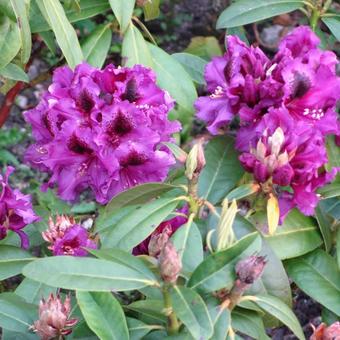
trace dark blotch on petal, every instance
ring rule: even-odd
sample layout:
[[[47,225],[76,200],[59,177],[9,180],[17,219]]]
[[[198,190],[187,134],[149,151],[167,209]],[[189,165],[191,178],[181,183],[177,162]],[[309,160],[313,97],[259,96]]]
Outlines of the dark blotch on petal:
[[[233,59],[230,59],[227,63],[223,70],[225,79],[229,82],[232,77],[233,69],[234,66]]]
[[[95,104],[94,100],[93,100],[91,95],[85,88],[79,95],[79,96],[77,99],[77,104],[84,112],[88,113],[91,111]]]
[[[69,150],[74,152],[78,154],[92,154],[93,150],[83,141],[79,139],[76,135],[72,135],[68,142],[67,147],[68,145]]]
[[[311,87],[310,80],[306,75],[296,72],[294,74],[294,80],[292,86],[292,98],[299,98],[306,94],[310,88]]]
[[[48,113],[47,113],[42,116],[42,121],[46,128],[53,137],[54,137],[54,133],[52,128],[52,124],[48,115]]]
[[[120,110],[112,123],[111,128],[113,131],[115,133],[119,135],[124,135],[130,132],[133,128],[133,124],[130,117],[124,114],[123,114]]]
[[[132,150],[127,156],[126,158],[122,159],[120,163],[123,167],[132,166],[136,166],[143,165],[147,160],[148,162],[148,157],[144,154],[143,153],[139,153],[135,150]]]
[[[125,91],[122,96],[123,101],[124,100],[127,100],[132,103],[133,102],[135,102],[139,97],[137,91],[137,84],[135,80],[136,79],[130,79],[127,83]]]

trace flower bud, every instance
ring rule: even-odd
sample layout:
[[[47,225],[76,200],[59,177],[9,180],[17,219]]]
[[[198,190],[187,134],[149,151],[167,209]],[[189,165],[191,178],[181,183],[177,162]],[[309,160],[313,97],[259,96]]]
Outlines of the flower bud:
[[[31,328],[35,332],[44,340],[47,340],[67,335],[72,332],[72,327],[78,322],[77,318],[69,319],[71,308],[71,301],[70,296],[67,296],[63,304],[58,294],[55,298],[52,293],[47,300],[41,299],[39,306],[39,320],[35,321]]]
[[[335,322],[331,325],[327,327],[326,323],[321,323],[316,329],[312,324],[313,329],[313,333],[311,337],[310,336],[310,340],[335,340],[340,339],[340,322],[338,321],[336,322]]]
[[[174,246],[170,240],[169,240],[162,249],[159,257],[160,269],[162,278],[165,282],[174,283],[176,282],[180,272],[182,268],[181,260]]]
[[[239,261],[236,265],[236,273],[237,277],[242,283],[247,284],[251,284],[255,281],[261,276],[264,269],[265,263],[266,265],[265,257],[261,256],[251,256],[249,257]]]
[[[198,143],[194,145],[189,154],[186,161],[186,169],[185,173],[186,177],[191,181],[193,177],[196,173],[196,175],[200,173],[204,167],[206,163],[202,141],[199,141]]]
[[[148,247],[148,251],[149,255],[154,257],[158,257],[158,256],[165,245],[168,241],[172,233],[171,226],[170,224],[165,227],[161,233],[156,234],[152,234],[149,243]]]

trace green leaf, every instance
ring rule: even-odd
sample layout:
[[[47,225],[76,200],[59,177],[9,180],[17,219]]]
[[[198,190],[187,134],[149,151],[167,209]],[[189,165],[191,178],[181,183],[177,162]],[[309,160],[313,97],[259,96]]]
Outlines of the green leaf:
[[[173,309],[177,316],[185,325],[188,329],[192,336],[196,339],[209,339],[213,332],[213,327],[212,323],[207,307],[204,302],[200,295],[193,290],[189,288],[182,286],[175,286],[170,290],[170,294],[173,306]]]
[[[234,283],[235,277],[235,264],[240,260],[261,250],[261,238],[257,233],[253,233],[246,236],[227,249],[213,254],[207,257],[196,269],[193,273],[188,283],[189,287],[197,289],[204,292],[211,292],[223,288],[230,289]]]
[[[338,269],[340,269],[340,228],[338,228],[336,235],[336,254],[338,266]]]
[[[160,8],[159,10],[160,4],[160,0],[148,0],[143,7],[145,21],[149,21],[155,19],[159,16],[160,12]]]
[[[48,21],[56,37],[56,39],[65,57],[67,62],[72,69],[78,64],[80,64],[83,60],[83,56],[76,33],[74,29],[68,20],[65,13],[63,8],[59,0],[45,0],[43,1],[38,1],[37,3],[46,20]]]
[[[264,325],[261,316],[256,312],[248,310],[241,309],[236,307],[232,312],[231,317],[232,324],[232,328],[255,339],[260,339],[262,340],[269,339],[266,334]]]
[[[203,244],[201,234],[196,224],[193,222],[188,221],[185,225],[181,226],[173,235],[171,238],[176,249],[177,250],[182,261],[182,272],[189,277],[194,270],[203,260]]]
[[[230,201],[234,199],[238,200],[242,198],[244,198],[250,195],[259,191],[260,187],[258,184],[254,183],[249,183],[240,186],[229,192],[226,198]]]
[[[167,146],[177,160],[178,160],[182,163],[185,163],[186,159],[188,155],[187,153],[176,144],[168,142],[161,142],[166,146]]]
[[[255,1],[251,0],[239,0],[233,3],[224,10],[219,17],[216,25],[217,29],[233,27],[245,25],[251,23],[265,19],[285,13],[287,13],[303,7],[304,4],[302,0],[259,0]]]
[[[298,320],[290,308],[278,298],[268,295],[258,295],[256,296],[250,296],[249,298],[265,311],[275,317],[288,327],[300,340],[305,340],[304,334]]]
[[[92,0],[79,0],[80,7],[80,11],[73,7],[69,8],[65,11],[68,19],[71,23],[80,21],[94,16],[100,14],[104,14],[104,12],[111,8],[107,0],[96,0],[95,2]],[[30,13],[30,24],[32,33],[42,32],[50,30],[49,25],[41,14],[37,6],[36,1],[31,0]]]
[[[249,46],[250,45],[248,40],[247,37],[246,32],[243,26],[240,26],[236,27],[228,28],[226,32],[226,35],[235,35],[237,36],[244,42]]]
[[[28,83],[29,81],[28,75],[24,72],[24,70],[15,64],[14,63],[10,63],[1,69],[0,70],[0,75],[1,75],[6,78],[12,79],[18,81],[22,81]]]
[[[340,22],[339,18],[331,17],[323,17],[322,20],[330,30],[339,42],[340,40]]]
[[[221,136],[211,140],[208,144],[205,150],[206,164],[199,178],[199,196],[207,200],[213,204],[215,204],[222,200],[226,195],[236,184],[241,178],[244,172],[238,160],[238,155],[234,147],[234,142],[232,138],[225,136]]]
[[[264,237],[276,254],[281,260],[300,256],[313,250],[322,244],[322,239],[319,233],[316,221],[311,217],[305,216],[296,209],[293,209],[286,217],[283,224],[279,226],[274,235],[264,235]],[[265,230],[267,224],[266,219],[266,213],[257,213],[249,218],[255,226],[260,230]]]
[[[142,274],[150,280],[153,281],[157,281],[157,278],[141,259],[126,252],[122,250],[118,249],[103,249],[99,250],[89,250],[90,253],[99,258],[106,260],[115,262],[130,268]]]
[[[105,260],[99,259],[62,256],[39,259],[24,267],[23,274],[27,277],[33,280],[44,283],[53,287],[58,287],[68,289],[95,291],[114,291],[112,290],[123,291],[136,289],[151,285],[159,285],[156,281],[151,280],[145,275],[129,267],[120,264]]]
[[[110,339],[114,340],[129,339],[129,335],[125,316],[121,306],[119,303],[110,292],[85,292],[77,291],[76,294],[78,304],[87,324],[92,331],[97,335],[99,339]]]
[[[332,246],[332,242],[331,225],[332,223],[331,219],[322,208],[322,206],[317,206],[315,210],[315,214],[324,242],[326,251],[329,252]]]
[[[193,104],[197,97],[196,89],[189,75],[178,61],[173,57],[158,47],[149,43],[146,45],[148,45],[153,61],[153,66],[151,66],[157,75],[157,82],[160,87],[168,91],[171,96],[175,99],[176,103],[186,111],[186,115],[178,118],[183,122],[188,122],[191,118],[193,111]],[[177,80],[180,79],[180,82]]]
[[[340,195],[340,177],[339,174],[337,178],[334,182],[323,187],[318,190],[318,194],[320,194],[322,199],[332,198],[335,197],[339,197]]]
[[[23,267],[35,258],[29,253],[21,249],[13,246],[5,245],[0,245],[0,281],[16,275],[20,273]]]
[[[12,59],[16,56],[20,49],[20,39],[19,30],[15,22],[11,21],[7,16],[0,15],[0,51],[1,49],[0,58],[0,69],[4,67],[11,62]]]
[[[125,58],[124,64],[129,67],[130,67],[136,64],[141,64],[148,67],[153,67],[153,62],[151,54],[148,48],[147,44],[139,30],[134,26],[131,21],[128,27],[127,31],[125,32],[124,37],[122,44],[122,57]]]
[[[226,336],[229,332],[229,328],[231,325],[231,320],[230,311],[226,308],[221,308],[217,299],[213,298],[207,298],[206,303],[213,326],[213,333],[210,339],[213,340],[226,340]]]
[[[56,55],[57,51],[57,46],[55,41],[55,37],[52,31],[46,31],[42,32],[39,32],[39,34],[43,40],[46,45],[53,55]]]
[[[289,275],[296,284],[307,294],[333,312],[340,316],[340,299],[338,298],[340,295],[340,273],[336,263],[332,257],[322,250],[318,249],[308,255],[294,259],[289,260],[286,265],[287,270]]]
[[[109,24],[107,25],[99,25],[85,40],[82,44],[82,48],[85,60],[93,66],[100,68],[102,67],[104,63],[106,58],[111,44],[112,34],[111,28]]]
[[[29,16],[29,4],[30,0],[27,1],[23,0],[10,0],[15,14],[20,35],[22,53],[21,51],[21,60],[23,64],[27,63],[30,57],[32,45],[30,28],[28,14]]]
[[[167,319],[163,312],[164,308],[164,304],[163,300],[145,299],[147,300],[139,300],[132,303],[126,306],[127,309],[133,311],[137,312],[141,314],[154,322],[163,324],[167,322]]]
[[[335,136],[328,136],[326,142],[327,152],[328,158],[328,162],[326,166],[326,167],[328,171],[333,167],[340,167],[340,148],[336,145],[335,140]]]
[[[164,329],[164,327],[157,325],[152,325],[146,324],[139,320],[132,318],[128,317],[126,318],[127,322],[130,336],[130,340],[138,340],[142,339],[145,335],[154,330]]]
[[[199,84],[205,85],[204,73],[204,69],[207,63],[206,60],[192,54],[186,53],[175,53],[171,55],[176,59],[176,60],[180,62],[190,76],[192,80]]]
[[[117,247],[126,250],[130,250],[150,235],[165,218],[175,209],[180,200],[170,197],[158,199],[144,205],[140,208],[135,210],[128,215],[124,217],[115,225],[108,230],[106,237],[105,248],[110,247]]]
[[[195,55],[204,59],[208,61],[213,57],[216,56],[220,56],[223,54],[221,48],[217,39],[213,36],[203,37],[204,36],[199,36],[197,37],[193,37],[189,45],[184,51],[185,52]]]
[[[48,286],[42,283],[31,280],[32,279],[25,278],[19,285],[15,290],[15,294],[25,299],[26,302],[38,305],[41,299],[43,298],[47,298],[51,293],[55,294],[57,289],[54,287]]]
[[[109,2],[117,20],[119,22],[122,34],[126,30],[130,22],[135,4],[135,0],[109,0]]]
[[[72,206],[72,207],[70,211],[74,214],[85,214],[95,212],[96,208],[96,206],[95,202],[82,202]]]
[[[13,293],[2,293],[0,296],[0,326],[4,329],[21,333],[28,333],[28,329],[38,317],[37,312],[37,307],[34,305],[26,303],[22,298]]]

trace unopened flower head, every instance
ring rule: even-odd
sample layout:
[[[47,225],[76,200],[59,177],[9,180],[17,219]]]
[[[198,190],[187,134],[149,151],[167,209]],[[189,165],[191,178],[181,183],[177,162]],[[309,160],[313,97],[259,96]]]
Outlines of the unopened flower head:
[[[132,68],[108,66],[102,71],[84,63],[77,66],[74,71],[66,67],[60,67],[54,72],[53,81],[37,107],[25,113],[26,121],[31,124],[36,143],[30,147],[26,154],[26,159],[35,167],[52,175],[46,187],[58,186],[58,192],[61,198],[72,201],[76,199],[82,191],[89,188],[93,191],[97,201],[105,205],[115,194],[141,183],[162,181],[166,178],[169,168],[176,162],[167,147],[162,147],[160,143],[171,141],[171,135],[180,130],[180,123],[168,121],[168,113],[175,104],[168,94],[157,86],[154,72],[140,65],[136,65]]]
[[[39,304],[39,320],[35,321],[31,328],[35,332],[39,335],[42,340],[49,340],[54,338],[69,335],[72,331],[72,327],[79,321],[75,318],[70,318],[71,306],[71,299],[69,295],[66,297],[63,303],[59,295],[55,296],[52,293],[47,300],[42,299]]]
[[[239,261],[236,265],[236,269],[235,267],[237,277],[242,283],[247,284],[251,284],[259,278],[260,278],[263,272],[266,263],[265,258],[266,257],[260,256],[251,256],[249,257]]]
[[[14,167],[8,167],[3,177],[0,173],[0,240],[4,239],[7,235],[8,231],[14,231],[20,238],[22,248],[29,248],[29,238],[22,229],[26,227],[29,224],[38,220],[39,218],[34,212],[32,208],[31,199],[30,195],[25,195],[18,190],[11,188],[8,181],[10,176],[14,171]]]
[[[49,229],[41,233],[45,240],[51,244],[47,247],[53,252],[53,255],[62,255],[85,256],[87,255],[87,251],[83,248],[89,248],[96,249],[97,245],[95,241],[91,238],[89,233],[82,225],[76,224],[75,220],[71,217],[63,216],[57,216],[55,223],[50,216],[49,223]]]
[[[180,273],[182,268],[182,264],[181,259],[174,246],[170,240],[164,245],[159,257],[159,262],[162,279],[166,282],[171,283],[175,283]]]

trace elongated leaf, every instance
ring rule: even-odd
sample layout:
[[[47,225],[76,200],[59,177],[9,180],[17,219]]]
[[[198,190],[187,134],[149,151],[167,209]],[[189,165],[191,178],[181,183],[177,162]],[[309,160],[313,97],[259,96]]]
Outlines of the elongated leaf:
[[[289,328],[290,328],[295,335],[301,340],[305,340],[304,334],[298,320],[290,308],[278,298],[268,295],[259,295],[255,296],[251,296],[251,301],[253,301],[260,307],[267,312],[275,317],[283,323]]]
[[[29,80],[28,76],[24,71],[24,70],[15,64],[11,63],[8,63],[4,68],[0,69],[0,75],[2,75],[4,77],[18,81],[29,82]],[[6,150],[0,150],[3,151],[8,151]]]
[[[132,318],[128,317],[126,318],[129,330],[130,340],[138,340],[142,339],[145,335],[154,330],[164,329],[164,327],[157,325],[152,325],[146,324],[139,320]]]
[[[336,255],[337,259],[338,269],[340,269],[340,228],[338,228],[336,235]]]
[[[242,176],[244,172],[238,160],[238,155],[235,149],[233,140],[229,137],[223,136],[212,139],[208,144],[205,150],[206,161],[206,165],[201,174],[199,181],[199,195],[214,204],[218,203],[232,189]]]
[[[63,8],[59,0],[46,0],[42,1],[38,1],[37,3],[43,15],[50,25],[56,37],[56,39],[65,57],[67,62],[71,68],[74,68],[75,66],[83,61],[82,51],[80,47],[76,32],[68,20],[65,13]]]
[[[187,116],[178,118],[185,123],[191,119],[191,114],[193,111],[193,104],[197,97],[196,89],[190,77],[183,67],[175,58],[168,54],[160,48],[149,43],[147,43],[152,56],[153,61],[153,65],[152,67],[157,76],[157,82],[160,87],[168,91],[171,96],[175,99],[176,103],[188,112]],[[179,83],[178,79],[182,79]]]
[[[327,139],[326,144],[327,148],[328,162],[326,166],[326,167],[328,171],[331,170],[332,167],[340,167],[340,148],[336,145],[335,140],[335,136],[328,136]]]
[[[146,276],[152,281],[157,281],[157,279],[153,272],[151,271],[141,259],[126,252],[119,249],[102,249],[100,250],[89,250],[90,253],[99,258],[106,260],[115,262],[131,268],[132,269]]]
[[[37,312],[37,307],[34,305],[26,303],[22,298],[13,293],[2,293],[0,296],[0,326],[4,329],[21,333],[28,333],[28,329],[38,317]]]
[[[143,8],[145,20],[146,21],[152,20],[158,17],[160,13],[160,8],[159,10],[160,4],[160,0],[149,0],[144,4]]]
[[[260,190],[260,186],[256,183],[248,183],[250,184],[245,184],[240,186],[236,188],[230,192],[228,194],[226,197],[230,201],[234,199],[238,200],[242,198],[246,197]]]
[[[340,272],[334,259],[322,250],[319,249],[305,256],[298,258],[289,260],[286,266],[289,275],[298,286],[301,289],[314,299],[339,316],[340,316],[340,299],[338,298],[340,295]]]
[[[12,61],[12,59],[16,56],[19,51],[21,46],[20,41],[19,30],[15,22],[11,21],[7,16],[0,16],[0,52],[1,50],[0,57],[0,69],[4,67]]]
[[[217,29],[233,27],[245,25],[254,22],[275,16],[295,10],[301,8],[304,4],[302,0],[259,0],[255,1],[251,0],[238,0],[223,11],[218,19],[216,27]]]
[[[95,0],[97,1],[89,0],[79,0],[80,9],[73,8],[73,6],[65,11],[68,19],[71,23],[86,19],[94,16],[99,14],[103,14],[111,8],[107,0]],[[34,33],[46,31],[51,30],[49,25],[41,14],[39,10],[35,0],[31,0],[30,13],[30,21],[31,31]],[[42,1],[38,0],[36,1]]]
[[[28,13],[29,9],[29,1],[19,0],[10,0],[17,20],[17,23],[20,34],[21,48],[22,49],[21,54],[21,59],[22,63],[26,64],[29,59],[31,52],[32,44],[31,37],[31,33],[29,23]]]
[[[85,292],[77,291],[76,294],[78,304],[89,328],[97,335],[99,339],[110,339],[114,340],[129,339],[129,335],[125,316],[121,306],[111,293],[107,292]]]
[[[281,260],[300,256],[315,249],[322,243],[322,239],[319,233],[316,221],[312,217],[305,216],[295,209],[293,209],[286,217],[283,224],[279,226],[275,234],[271,236],[265,234],[264,237],[276,254]],[[261,213],[257,213],[251,217],[251,221],[258,229],[263,230],[267,229],[266,215]]]
[[[130,22],[132,15],[135,3],[135,0],[109,0],[109,2],[117,20],[120,24],[121,32],[124,32],[127,28]]]
[[[56,55],[57,49],[56,40],[55,42],[55,37],[52,31],[46,31],[42,32],[39,32],[40,37],[41,37],[46,45],[53,55]]]
[[[184,150],[183,150],[176,144],[168,142],[163,142],[162,144],[166,145],[170,150],[173,154],[177,160],[178,160],[182,163],[184,163],[185,162],[188,155]]]
[[[191,40],[189,45],[184,52],[186,52],[200,57],[208,61],[210,61],[211,58],[215,56],[220,56],[223,54],[217,38],[213,36],[203,37],[204,36],[199,36],[197,37],[193,37]]]
[[[140,313],[145,316],[149,319],[156,323],[166,324],[167,319],[163,312],[164,308],[164,304],[163,300],[145,299],[147,300],[142,300],[136,301],[126,306],[127,309]]]
[[[130,250],[150,235],[156,228],[176,207],[179,201],[176,199],[170,197],[168,198],[160,198],[144,205],[140,208],[132,212],[118,221],[120,222],[111,228],[106,236],[106,240],[105,247],[117,247],[126,250]]]
[[[149,279],[148,277],[135,270],[123,265],[106,260],[89,258],[79,258],[62,256],[57,257],[43,258],[35,261],[26,266],[23,270],[23,274],[27,277],[33,280],[44,283],[53,287],[58,287],[68,289],[95,291],[110,291],[114,290],[121,291],[131,290],[141,288],[150,285],[157,285],[158,283]]]
[[[340,196],[340,180],[337,179],[332,183],[325,186],[319,189],[318,192],[322,197],[320,198],[324,199],[336,197]],[[338,178],[340,178],[339,176]]]
[[[124,35],[122,46],[122,55],[125,59],[124,65],[131,67],[136,64],[141,64],[148,67],[153,67],[153,60],[150,52],[148,48],[147,44],[139,30],[131,23],[130,23]]]
[[[182,262],[182,272],[189,276],[194,270],[203,260],[203,244],[201,234],[197,226],[194,222],[190,223],[190,221],[179,228],[174,234],[171,239],[172,239],[173,243],[181,258]]]
[[[213,340],[225,340],[227,335],[229,331],[229,327],[231,326],[231,322],[230,311],[225,308],[221,308],[220,303],[217,299],[211,297],[205,301],[209,312],[210,317],[212,321],[213,329],[213,334],[210,339]]]
[[[213,332],[213,327],[212,323],[207,307],[204,302],[200,295],[193,290],[189,288],[182,286],[174,286],[170,293],[174,311],[178,317],[185,325],[188,329],[192,336],[196,339],[209,339]]]
[[[340,19],[338,18],[329,17],[325,17],[321,19],[327,26],[339,42],[340,40]]]
[[[112,32],[110,26],[111,25],[100,25],[90,34],[82,44],[82,48],[85,60],[90,64],[96,67],[101,68],[103,65],[107,56],[111,43],[112,36]]]
[[[193,273],[188,283],[189,287],[197,289],[201,291],[208,292],[214,291],[223,288],[230,289],[232,286],[235,279],[235,264],[241,259],[254,254],[256,252],[260,251],[261,247],[261,238],[257,233],[253,233],[246,236],[229,248],[211,255],[206,258],[196,269]]]
[[[8,245],[0,245],[0,281],[16,275],[20,273],[23,267],[34,259],[32,255],[25,251],[20,248]]]
[[[199,84],[205,84],[204,75],[204,69],[207,62],[203,59],[199,57],[192,54],[186,53],[176,53],[171,55],[180,62],[190,76],[192,80]]]
[[[15,290],[15,294],[23,298],[27,303],[31,303],[37,305],[38,305],[41,299],[44,298],[46,299],[51,293],[55,293],[56,292],[56,288],[54,287],[48,286],[42,283],[31,280],[27,278],[25,278]]]
[[[280,214],[279,207],[279,203],[277,197],[272,194],[270,194],[270,196],[267,202],[267,213],[268,227],[269,235],[271,235],[275,234],[275,232],[278,226]]]
[[[331,225],[332,222],[331,219],[322,208],[322,206],[318,206],[315,210],[315,215],[317,219],[321,233],[323,237],[324,242],[326,251],[329,252],[331,248],[332,244]]]

